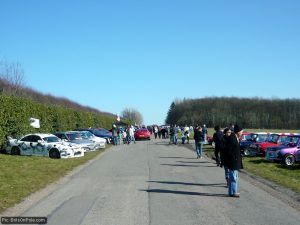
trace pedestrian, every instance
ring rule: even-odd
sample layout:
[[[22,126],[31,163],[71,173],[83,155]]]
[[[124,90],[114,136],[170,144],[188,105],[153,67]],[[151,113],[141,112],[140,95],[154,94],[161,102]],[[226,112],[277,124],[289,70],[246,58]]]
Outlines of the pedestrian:
[[[112,129],[113,143],[113,145],[117,145],[118,141],[117,138],[118,140],[118,130],[115,124],[113,124]]]
[[[189,143],[190,129],[187,125],[186,125],[183,130],[184,130],[184,135],[187,141],[187,143]]]
[[[202,131],[203,129],[204,139],[204,144],[207,144],[208,143],[207,140],[208,128],[207,130],[206,124],[203,124],[203,128]]]
[[[220,129],[220,126],[218,125],[216,125],[214,129],[215,131],[215,133],[213,135],[213,141],[215,144],[215,151],[214,149],[215,160],[218,167],[220,164],[220,159],[219,155],[220,151],[223,146],[223,138],[224,134],[223,133]]]
[[[154,132],[154,133],[155,139],[156,139],[158,135],[158,127],[156,126],[154,126],[154,130],[153,128]]]
[[[194,137],[196,150],[197,158],[202,158],[203,147],[204,135],[202,131],[202,127],[200,126],[196,126],[195,130],[194,131]]]
[[[165,139],[166,139],[166,127],[162,127],[161,130],[162,138]]]
[[[227,144],[227,138],[229,138],[232,132],[229,128],[225,128],[223,132],[224,136],[223,137],[223,145],[221,149],[220,150],[220,158],[221,162],[220,165],[221,169],[223,166],[224,170],[226,183],[227,187],[229,186],[229,172],[228,165],[227,167],[225,156],[226,158],[226,153],[225,148]]]
[[[161,127],[158,127],[158,136],[160,140],[162,135],[161,128]]]
[[[228,193],[230,197],[240,197],[240,193],[238,193],[238,171],[243,168],[242,167],[242,163],[240,147],[240,139],[243,133],[243,129],[238,125],[234,125],[234,133],[230,133],[232,134],[226,138],[227,142],[225,148],[226,155],[225,156],[225,163],[228,167],[229,171],[229,178]]]
[[[122,133],[123,139],[123,144],[126,144],[127,142],[127,133],[125,128]]]
[[[136,141],[135,143],[134,131],[134,128],[132,124],[130,127],[129,125],[129,131],[130,141],[132,142],[133,141],[135,145]]]
[[[170,128],[170,133],[169,131],[170,136],[170,140],[169,144],[173,144],[177,145],[176,129],[176,124],[175,126],[173,125],[171,125]]]

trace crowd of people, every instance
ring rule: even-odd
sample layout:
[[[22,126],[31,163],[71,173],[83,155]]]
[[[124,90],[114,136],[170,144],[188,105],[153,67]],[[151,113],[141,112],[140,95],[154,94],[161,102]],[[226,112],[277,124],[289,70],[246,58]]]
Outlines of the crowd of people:
[[[121,127],[117,127],[114,123],[112,126],[112,140],[113,145],[120,145],[122,141],[124,145],[125,144],[130,144],[131,142],[135,143],[135,139],[134,134],[135,128],[131,125],[129,125],[125,128]]]

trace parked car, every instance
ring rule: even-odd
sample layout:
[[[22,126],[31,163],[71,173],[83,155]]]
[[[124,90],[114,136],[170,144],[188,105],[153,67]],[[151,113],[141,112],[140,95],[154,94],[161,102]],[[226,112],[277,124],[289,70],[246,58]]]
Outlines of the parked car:
[[[69,131],[65,132],[57,132],[53,134],[55,135],[64,141],[76,144],[81,146],[84,151],[91,151],[96,150],[94,142],[90,140],[84,139],[81,136],[80,132],[78,131]]]
[[[134,134],[135,139],[138,140],[145,139],[150,140],[151,138],[150,139],[151,134],[147,128],[140,128],[142,129],[137,129]]]
[[[102,129],[100,128],[83,128],[79,129],[75,129],[78,131],[89,131],[93,134],[98,137],[104,138],[108,144],[112,142],[112,133],[109,131],[103,128]]]
[[[252,155],[265,156],[266,150],[267,148],[271,147],[275,147],[281,145],[285,142],[285,140],[293,134],[287,133],[282,133],[278,134],[276,133],[272,133],[274,134],[270,134],[265,142],[256,143],[252,143],[249,147],[249,154]]]
[[[286,143],[285,141],[282,146],[272,147],[268,148],[266,152],[266,160],[271,161],[279,161],[283,163],[288,166],[292,165],[296,162],[300,162],[300,136],[298,135],[296,136],[290,136],[290,137],[286,139]]]
[[[95,149],[100,148],[105,148],[106,146],[106,139],[99,137],[95,136],[94,134],[89,131],[77,131],[82,135],[80,136],[84,139],[93,141],[95,144]]]
[[[80,146],[67,143],[64,142],[56,136],[52,134],[36,133],[34,134],[30,134],[26,135],[20,139],[15,139],[9,138],[6,144],[5,150],[7,154],[16,155],[28,155],[43,156],[47,156],[51,158],[68,158],[79,157],[84,156],[84,150]]]
[[[250,133],[244,136],[244,139],[241,140],[240,145],[241,149],[241,153],[246,156],[250,155],[249,149],[248,149],[252,143],[256,143],[265,142],[268,136],[268,133],[264,132],[257,132],[253,133]]]

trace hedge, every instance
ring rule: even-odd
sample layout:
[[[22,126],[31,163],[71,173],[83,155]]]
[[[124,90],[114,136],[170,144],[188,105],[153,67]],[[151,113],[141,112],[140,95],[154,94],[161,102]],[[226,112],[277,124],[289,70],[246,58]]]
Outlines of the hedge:
[[[0,145],[3,145],[6,139],[6,136],[19,137],[29,133],[52,133],[56,131],[63,131],[72,130],[77,128],[96,127],[102,127],[110,129],[112,124],[117,119],[100,113],[96,113],[81,111],[56,105],[41,104],[25,98],[2,95],[0,95]],[[36,118],[40,120],[40,128],[38,129],[34,128],[29,125],[29,118]]]

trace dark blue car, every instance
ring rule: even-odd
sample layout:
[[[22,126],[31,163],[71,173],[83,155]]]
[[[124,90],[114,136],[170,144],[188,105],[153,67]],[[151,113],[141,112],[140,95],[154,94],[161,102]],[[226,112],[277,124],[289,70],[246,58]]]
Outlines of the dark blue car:
[[[112,139],[112,133],[105,129],[93,128],[83,128],[81,129],[77,129],[75,130],[82,131],[89,131],[94,134],[94,135],[98,137],[105,138],[107,142],[107,143],[111,143]]]

